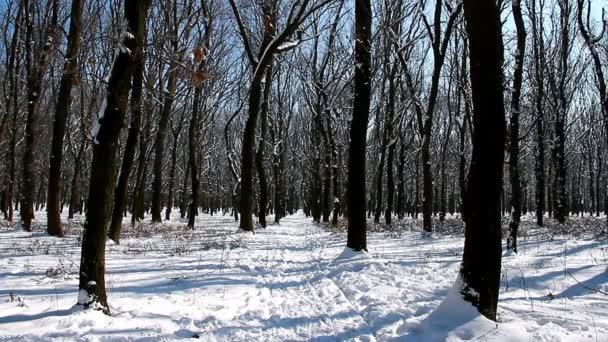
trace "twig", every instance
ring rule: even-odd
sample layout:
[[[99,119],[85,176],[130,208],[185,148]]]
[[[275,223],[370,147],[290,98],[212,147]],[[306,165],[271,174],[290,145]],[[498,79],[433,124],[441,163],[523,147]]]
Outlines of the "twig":
[[[608,292],[603,291],[586,285],[577,280],[569,271],[570,270],[566,270],[567,274],[581,286],[589,290],[591,290],[600,293],[604,295],[608,295]]]

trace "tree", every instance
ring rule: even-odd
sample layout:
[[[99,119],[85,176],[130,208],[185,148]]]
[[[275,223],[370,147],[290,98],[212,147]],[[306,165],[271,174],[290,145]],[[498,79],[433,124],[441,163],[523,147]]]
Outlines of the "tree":
[[[253,71],[249,91],[248,107],[249,113],[247,118],[243,135],[241,158],[241,165],[240,200],[239,205],[241,213],[240,228],[246,231],[253,231],[253,176],[255,153],[255,133],[262,100],[263,86],[263,81],[267,68],[272,62],[274,55],[294,48],[299,44],[299,40],[289,41],[291,37],[304,21],[308,17],[319,8],[326,4],[330,0],[321,0],[307,10],[310,0],[296,0],[291,7],[284,29],[261,45],[258,55],[254,55],[249,35],[237,6],[234,0],[229,1],[235,16],[248,60]]]
[[[19,39],[25,22],[24,17],[24,1],[19,1],[16,17],[15,16],[13,35],[11,41],[7,64],[8,90],[5,96],[5,103],[6,111],[3,117],[2,123],[0,126],[0,142],[2,142],[3,134],[5,127],[8,126],[11,136],[8,151],[9,164],[5,173],[5,188],[3,192],[3,211],[5,220],[12,222],[13,218],[13,205],[12,207],[15,178],[15,153],[17,129],[16,122],[19,109],[18,98],[18,78],[17,76],[19,67],[18,54]]]
[[[198,136],[199,110],[205,77],[205,68],[207,60],[207,55],[210,50],[210,42],[213,24],[213,18],[210,13],[210,9],[206,5],[204,0],[201,2],[204,19],[204,23],[205,33],[203,41],[203,48],[195,51],[195,59],[198,63],[192,79],[193,80],[194,92],[192,108],[192,113],[189,126],[188,139],[189,151],[188,158],[189,168],[191,179],[191,190],[192,194],[189,207],[188,216],[188,228],[194,229],[195,218],[198,214],[198,197],[199,187],[198,170],[197,153],[196,155]]]
[[[355,0],[355,60],[354,93],[352,119],[350,127],[350,143],[348,159],[347,212],[348,223],[347,246],[356,251],[367,250],[366,231],[366,159],[367,129],[371,96],[371,42],[372,12],[370,0]]]
[[[94,141],[86,219],[84,227],[80,268],[78,304],[88,308],[98,309],[109,315],[109,310],[105,285],[105,241],[107,228],[110,217],[114,192],[117,167],[117,158],[118,140],[124,123],[132,77],[140,54],[144,52],[140,50],[149,5],[149,1],[133,0],[124,0],[124,15],[127,25],[121,35],[109,79],[106,99],[101,109],[102,115],[93,131],[94,135]]]
[[[537,151],[535,169],[536,195],[536,221],[538,226],[543,226],[543,220],[546,202],[545,197],[545,135],[544,98],[545,88],[544,84],[545,72],[544,29],[543,20],[543,15],[537,15],[536,0],[531,0],[529,6],[533,39],[534,78],[535,84],[535,104]],[[540,11],[542,14],[544,1],[540,0]]]
[[[600,99],[600,106],[604,121],[604,126],[606,130],[606,141],[608,144],[608,94],[607,87],[599,52],[598,51],[598,45],[603,37],[608,25],[608,20],[604,17],[605,12],[602,9],[602,29],[596,36],[592,33],[589,21],[589,17],[591,13],[591,2],[587,1],[587,15],[586,23],[583,17],[585,1],[583,0],[577,0],[577,19],[579,30],[588,49],[592,59],[596,79],[595,79]],[[597,212],[599,216],[599,190],[597,193]],[[599,188],[599,178],[596,183]],[[601,162],[597,164],[601,167]]]
[[[22,226],[27,231],[31,231],[31,223],[34,216],[34,194],[35,188],[34,151],[37,140],[37,127],[41,96],[44,76],[48,65],[48,60],[51,53],[58,23],[59,9],[59,0],[53,0],[47,8],[51,7],[51,19],[36,43],[34,39],[34,18],[35,6],[28,0],[24,0],[24,7],[27,19],[26,36],[27,104],[27,118],[25,132],[25,143],[22,162],[22,201],[20,211]]]
[[[464,10],[469,41],[469,53],[473,109],[473,152],[467,182],[464,213],[465,218],[465,243],[460,275],[462,282],[461,292],[465,300],[471,302],[481,314],[495,321],[498,298],[501,266],[501,225],[500,196],[502,188],[503,164],[505,140],[505,116],[503,98],[502,62],[503,48],[498,8],[494,1],[474,0],[464,0]]]
[[[185,49],[180,49],[180,42],[184,40],[187,41],[191,30],[193,17],[191,14],[192,6],[184,6],[186,7],[178,11],[178,1],[173,1],[162,7],[164,18],[168,26],[168,31],[170,47],[170,60],[167,73],[168,72],[166,88],[162,89],[163,97],[163,101],[154,144],[154,157],[153,172],[154,176],[152,196],[152,205],[151,210],[153,222],[161,222],[162,199],[163,187],[163,166],[166,136],[168,131],[180,73],[180,69]],[[184,27],[183,33],[179,31],[180,27]]]
[[[509,180],[511,188],[511,218],[509,226],[509,235],[507,241],[507,248],[517,253],[517,236],[520,222],[521,212],[521,186],[520,181],[519,158],[520,151],[519,144],[519,125],[520,103],[521,91],[523,80],[523,71],[526,39],[526,35],[523,17],[521,7],[521,0],[512,0],[512,6],[513,16],[515,23],[517,34],[517,46],[513,76],[513,85],[511,101],[511,109],[509,145]]]
[[[144,47],[146,40],[146,30],[144,25],[143,31],[139,32],[140,36],[135,38],[138,40],[138,51],[141,51],[136,56],[135,67],[132,79],[132,88],[130,100],[130,106],[131,114],[127,136],[118,181],[114,193],[114,201],[112,214],[109,228],[108,237],[116,243],[119,243],[123,217],[123,212],[125,211],[127,199],[127,190],[131,172],[133,167],[135,155],[142,124],[143,111],[142,107],[143,97],[143,88],[145,61]]]
[[[425,234],[430,234],[432,230],[433,194],[433,183],[431,165],[431,155],[430,151],[435,109],[439,92],[439,84],[442,68],[444,64],[446,52],[450,40],[451,34],[462,9],[462,3],[458,3],[457,8],[448,7],[449,12],[449,16],[445,27],[445,31],[442,38],[441,21],[443,5],[443,0],[436,0],[434,11],[434,23],[432,29],[425,15],[421,15],[430,40],[433,54],[433,68],[430,87],[426,105],[424,109],[418,104],[419,100],[414,100],[418,103],[415,106],[419,130],[422,138],[420,153],[420,161],[422,165],[423,183],[423,228]],[[412,98],[416,99],[417,96],[410,80],[408,87]],[[406,77],[411,79],[412,76],[406,67]]]
[[[71,94],[74,81],[76,77],[78,63],[77,58],[80,46],[80,35],[82,24],[82,16],[84,4],[84,0],[72,0],[66,59],[64,64],[53,125],[53,133],[51,149],[47,206],[47,231],[50,236],[63,236],[63,231],[60,218],[61,204],[61,173],[63,158],[63,143],[72,99]]]

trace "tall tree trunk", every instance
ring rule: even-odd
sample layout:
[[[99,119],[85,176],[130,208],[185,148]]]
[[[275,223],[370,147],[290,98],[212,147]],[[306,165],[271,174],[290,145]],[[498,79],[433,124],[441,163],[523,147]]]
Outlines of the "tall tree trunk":
[[[545,139],[544,123],[545,124],[543,103],[544,99],[544,65],[545,61],[544,54],[544,37],[542,8],[537,13],[536,5],[536,1],[531,1],[531,6],[530,8],[532,20],[531,20],[533,36],[534,74],[536,90],[535,99],[537,152],[535,168],[536,190],[536,221],[538,226],[543,226],[543,220],[545,209]]]
[[[371,95],[371,43],[372,9],[370,0],[356,0],[355,5],[355,63],[354,86],[354,99],[352,117],[350,128],[350,144],[348,162],[347,212],[348,222],[347,247],[356,251],[367,250],[366,237],[366,180],[365,176],[367,133]]]
[[[132,77],[140,54],[144,52],[140,51],[142,33],[145,28],[145,20],[149,2],[136,0],[124,0],[124,15],[128,24],[127,31],[121,35],[121,42],[127,49],[120,49],[114,61],[108,85],[107,94],[103,108],[103,115],[99,120],[99,126],[94,135],[93,157],[91,171],[87,211],[87,216],[84,227],[80,268],[78,304],[88,308],[98,309],[109,315],[109,310],[105,285],[105,244],[106,232],[110,217],[114,192],[117,167],[117,156],[118,142],[126,114]]]
[[[282,111],[283,108],[281,103],[279,103],[279,114],[278,123],[272,125],[271,136],[274,145],[273,162],[274,197],[275,209],[275,214],[274,223],[278,224],[280,223],[280,219],[286,216],[285,211],[285,206],[284,181],[285,155],[283,137],[283,128],[284,130]]]
[[[75,161],[72,175],[73,173],[70,188],[70,203],[68,213],[68,218],[73,219],[75,213],[79,210],[81,201],[80,194],[80,184],[81,172],[82,168],[81,163]],[[80,145],[77,156],[77,160],[82,160],[84,153],[86,142],[82,141],[81,146]]]
[[[400,145],[398,157],[397,176],[398,180],[397,185],[397,215],[400,220],[404,218],[405,208],[405,188],[404,179],[405,157],[405,132],[401,130]]]
[[[259,191],[258,216],[260,225],[264,228],[267,227],[266,218],[268,203],[268,184],[264,166],[264,153],[266,141],[265,142],[266,136],[269,106],[269,100],[271,91],[272,73],[272,62],[267,66],[264,85],[263,98],[260,111],[261,120],[260,127],[260,136],[255,161],[256,170],[258,177],[260,190]]]
[[[197,151],[198,131],[197,127],[199,126],[199,111],[202,89],[200,86],[195,88],[193,103],[192,114],[189,126],[189,163],[191,182],[191,190],[192,194],[189,206],[188,217],[188,229],[194,229],[195,218],[198,214],[198,195],[199,185],[198,172]]]
[[[338,150],[336,144],[334,135],[331,133],[328,135],[331,151],[331,171],[333,198],[332,223],[331,221],[332,226],[336,227],[338,223],[338,217],[340,213],[341,208],[340,201],[340,192],[339,165],[339,157]],[[331,110],[326,109],[326,124],[328,132],[333,132],[331,122]]]
[[[27,80],[27,117],[25,129],[25,143],[22,162],[22,184],[21,188],[22,194],[20,213],[22,226],[27,231],[31,231],[31,223],[34,217],[34,193],[35,189],[34,160],[34,151],[36,147],[38,116],[43,81],[47,66],[48,58],[51,53],[54,39],[53,38],[57,28],[59,9],[59,0],[52,0],[52,16],[50,22],[46,28],[44,34],[40,37],[42,44],[41,50],[37,54],[33,50],[33,28],[34,24],[33,13],[35,9],[31,8],[30,0],[25,0],[24,8],[28,18],[26,33],[26,58]],[[33,61],[33,56],[37,56],[36,61]]]
[[[177,79],[177,66],[173,61],[170,65],[167,88],[159,121],[154,146],[154,159],[153,170],[154,178],[152,192],[152,206],[151,210],[152,216],[152,222],[162,222],[161,213],[162,207],[163,177],[162,173],[165,148],[165,141],[166,137],[173,105],[174,95]],[[177,40],[173,42],[174,52],[177,52]]]
[[[428,235],[432,233],[433,193],[433,184],[430,153],[433,117],[439,91],[439,82],[447,48],[456,20],[463,6],[459,3],[456,8],[452,10],[446,25],[444,37],[441,37],[441,15],[443,4],[443,0],[437,0],[435,4],[434,19],[434,32],[432,41],[433,59],[434,64],[431,79],[431,83],[427,105],[423,121],[420,128],[422,137],[421,152],[421,156],[423,183],[423,225],[424,235]]]
[[[496,320],[496,314],[499,290],[501,265],[501,226],[500,197],[502,185],[505,132],[503,93],[502,60],[503,49],[498,8],[494,1],[476,0],[464,0],[466,27],[469,38],[471,85],[472,89],[474,130],[472,159],[467,181],[465,209],[465,242],[463,260],[460,270],[460,276],[463,282],[461,292],[465,300],[471,302],[481,314],[492,320]]]
[[[606,64],[602,62],[598,50],[598,44],[605,34],[608,21],[602,18],[602,29],[599,35],[593,35],[588,20],[591,9],[591,2],[587,1],[587,11],[588,13],[586,25],[583,20],[584,0],[577,0],[578,10],[577,20],[579,29],[592,58],[594,68],[596,85],[598,89],[600,100],[602,115],[603,113],[606,143],[608,146],[608,94],[606,82],[602,67]],[[598,178],[596,182],[598,189],[596,192],[597,198],[597,207],[596,212],[599,217],[599,197],[600,199],[599,182],[600,172],[598,171]],[[598,168],[601,168],[601,157],[598,147]],[[605,212],[608,221],[608,209]],[[605,204],[607,209],[608,208],[608,204]]]
[[[560,74],[558,88],[558,101],[559,105],[556,112],[555,129],[555,147],[554,145],[555,167],[556,167],[554,184],[555,192],[555,218],[559,223],[564,224],[568,214],[568,208],[566,186],[566,181],[567,177],[565,156],[566,124],[567,112],[569,105],[569,101],[566,89],[569,75],[569,56],[571,47],[570,40],[570,23],[571,5],[569,1],[558,2],[560,9],[560,54],[559,58],[560,70]]]
[[[151,118],[152,110],[145,105],[149,103],[149,99],[142,104],[145,122],[146,123],[142,123],[144,128],[140,134],[139,143],[139,147],[137,164],[136,183],[133,196],[132,215],[131,223],[134,224],[145,218],[144,217],[144,207],[147,188],[148,160],[147,149],[152,126]]]
[[[521,90],[523,79],[523,69],[525,53],[526,34],[525,29],[521,6],[521,0],[513,0],[512,4],[512,8],[517,34],[517,50],[515,58],[515,67],[513,77],[513,86],[511,102],[511,106],[509,156],[509,180],[511,188],[511,217],[509,225],[509,235],[507,239],[507,249],[517,253],[517,238],[521,214],[521,185],[519,167],[519,156],[520,152],[519,143],[519,124],[520,104]]]
[[[172,210],[174,202],[174,184],[175,172],[177,161],[178,146],[177,145],[179,137],[179,130],[178,132],[174,132],[173,147],[171,158],[171,162],[168,188],[167,195],[167,205],[165,213],[165,220],[169,221]]]
[[[135,155],[138,143],[138,139],[141,129],[143,112],[142,111],[143,94],[144,66],[145,55],[143,53],[143,47],[146,40],[145,27],[140,37],[135,37],[140,44],[139,48],[142,53],[138,55],[133,76],[132,88],[130,102],[131,115],[123,157],[119,176],[115,191],[113,208],[108,237],[118,244],[120,238],[123,216],[127,203],[127,192],[131,173],[133,168]]]
[[[13,218],[13,196],[15,176],[15,156],[17,128],[16,124],[19,107],[18,101],[19,93],[17,76],[20,65],[18,55],[18,47],[23,25],[25,22],[23,14],[24,10],[24,1],[19,1],[11,43],[10,52],[7,68],[9,89],[5,96],[6,110],[0,129],[0,143],[2,143],[3,133],[7,126],[11,137],[8,147],[8,165],[5,176],[4,205],[3,209],[5,218],[8,222],[12,222]]]
[[[64,236],[60,216],[61,206],[61,172],[63,157],[63,144],[71,103],[71,91],[77,70],[77,57],[80,45],[80,35],[82,23],[82,16],[84,4],[84,0],[72,0],[70,23],[67,46],[66,60],[64,64],[53,125],[53,131],[51,148],[49,176],[47,216],[47,231],[50,236]]]

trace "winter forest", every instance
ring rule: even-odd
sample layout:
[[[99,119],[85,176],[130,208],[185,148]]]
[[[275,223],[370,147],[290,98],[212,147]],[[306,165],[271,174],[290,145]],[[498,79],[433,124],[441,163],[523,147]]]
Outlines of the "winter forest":
[[[608,341],[608,20],[603,0],[0,0],[0,341],[167,341],[195,339],[214,341]]]

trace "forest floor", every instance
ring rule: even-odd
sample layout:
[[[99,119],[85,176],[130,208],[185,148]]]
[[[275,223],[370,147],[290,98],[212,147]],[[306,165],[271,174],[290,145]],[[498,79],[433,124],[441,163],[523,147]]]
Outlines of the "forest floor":
[[[421,237],[418,221],[406,219],[389,232],[376,225],[368,237],[369,254],[355,253],[345,250],[346,233],[327,229],[298,214],[283,219],[281,224],[257,230],[255,235],[238,232],[232,217],[199,215],[195,231],[185,231],[185,222],[178,219],[159,225],[146,223],[132,227],[128,223],[120,245],[107,242],[107,283],[111,317],[96,311],[80,311],[76,307],[82,217],[67,223],[67,237],[60,239],[47,236],[38,225],[32,234],[10,227],[0,227],[0,341],[169,341],[196,338],[206,341],[429,341],[608,341],[608,239],[597,236],[593,228],[605,223],[597,219],[572,219],[565,234],[556,228],[532,229],[532,224],[524,221],[519,254],[503,257],[498,324],[479,316],[471,306],[454,296],[453,285],[456,279],[463,246],[462,228],[457,219],[449,219],[433,237]],[[45,214],[39,211],[38,216],[42,222]]]

